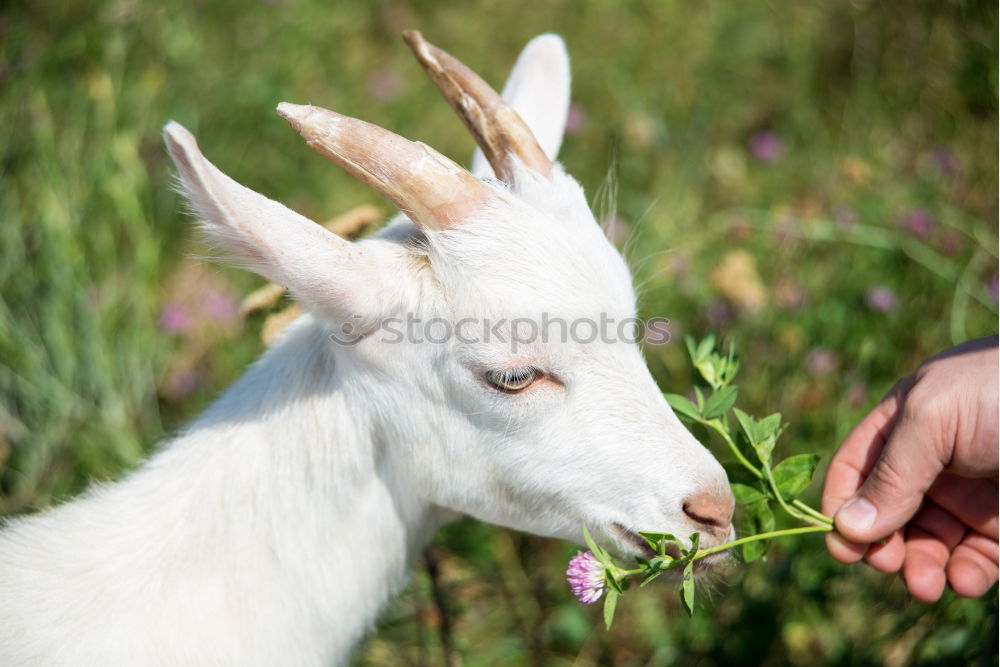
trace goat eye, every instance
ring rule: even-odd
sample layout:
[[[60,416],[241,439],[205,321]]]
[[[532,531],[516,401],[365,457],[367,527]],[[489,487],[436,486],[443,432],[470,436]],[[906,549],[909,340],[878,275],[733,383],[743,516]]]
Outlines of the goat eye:
[[[531,385],[542,374],[537,369],[529,366],[518,367],[518,368],[488,371],[485,376],[488,383],[491,387],[497,390],[509,393],[516,393],[522,391]]]

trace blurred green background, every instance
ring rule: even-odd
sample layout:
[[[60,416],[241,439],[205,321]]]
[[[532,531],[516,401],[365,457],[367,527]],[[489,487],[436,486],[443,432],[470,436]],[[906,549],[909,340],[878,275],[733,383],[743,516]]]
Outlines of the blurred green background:
[[[390,209],[375,195],[308,150],[273,110],[279,100],[320,104],[424,141],[464,162],[473,143],[413,61],[398,34],[414,26],[499,86],[526,40],[545,30],[563,34],[573,59],[574,103],[562,160],[585,186],[601,216],[617,216],[622,243],[642,285],[642,313],[672,318],[673,342],[647,347],[648,362],[664,390],[686,392],[692,380],[678,337],[712,331],[736,338],[742,355],[741,404],[753,413],[781,411],[791,426],[778,448],[829,455],[846,432],[898,378],[944,346],[997,331],[997,9],[995,1],[653,1],[321,2],[296,0],[179,2],[37,0],[4,4],[0,18],[0,514],[20,513],[61,501],[94,480],[119,477],[218,394],[262,351],[260,314],[241,321],[235,304],[262,279],[189,258],[207,252],[193,240],[158,132],[169,118],[195,131],[207,156],[239,181],[320,221],[367,201]],[[440,532],[429,552],[437,577],[422,566],[356,657],[359,665],[997,664],[997,594],[969,601],[948,594],[935,606],[911,601],[899,579],[832,562],[815,536],[774,544],[766,561],[729,569],[701,587],[701,608],[689,619],[671,586],[658,583],[624,598],[610,634],[600,624],[600,610],[573,602],[562,574],[575,547],[462,520]]]

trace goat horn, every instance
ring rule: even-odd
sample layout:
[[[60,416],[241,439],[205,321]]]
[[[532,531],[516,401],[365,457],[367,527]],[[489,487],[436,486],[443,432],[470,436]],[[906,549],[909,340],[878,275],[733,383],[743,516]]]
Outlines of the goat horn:
[[[306,139],[308,145],[384,196],[421,227],[439,230],[454,225],[479,209],[493,194],[485,185],[462,167],[425,144],[410,141],[378,126],[339,114],[320,107],[281,102],[276,112]]]
[[[457,59],[426,41],[418,30],[403,31],[403,37],[429,76],[470,131],[489,162],[498,178],[507,183],[513,183],[512,155],[517,156],[523,164],[548,178],[551,174],[552,162],[541,148],[531,130],[516,111],[506,103],[496,91],[471,70]]]

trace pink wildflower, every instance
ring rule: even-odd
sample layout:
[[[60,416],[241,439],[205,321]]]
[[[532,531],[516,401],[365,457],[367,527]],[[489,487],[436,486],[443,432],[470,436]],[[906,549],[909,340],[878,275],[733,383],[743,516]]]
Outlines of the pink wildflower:
[[[204,298],[201,305],[203,313],[213,320],[226,321],[231,321],[237,318],[238,314],[238,306],[235,301],[223,294],[219,293],[211,293]]]
[[[785,152],[785,144],[775,132],[768,130],[764,130],[758,132],[751,136],[748,142],[750,151],[757,160],[764,163],[773,163],[779,161],[783,156]]]
[[[834,372],[839,364],[839,360],[835,352],[831,349],[827,347],[816,347],[810,351],[806,358],[806,366],[814,375],[829,375]]]
[[[192,324],[190,314],[184,306],[175,302],[170,302],[163,307],[160,314],[159,325],[161,329],[170,333],[179,333],[189,330]]]
[[[901,224],[909,233],[919,238],[926,238],[930,236],[934,228],[935,218],[930,212],[925,209],[919,208],[909,209],[903,216]]]
[[[571,560],[566,574],[572,592],[581,602],[589,604],[596,602],[603,594],[606,588],[604,568],[590,550],[584,552],[580,552]]]
[[[708,305],[705,310],[705,316],[712,328],[717,329],[721,328],[729,323],[732,319],[733,315],[732,311],[728,305],[724,300],[716,300]]]
[[[895,311],[899,306],[899,299],[895,292],[889,287],[880,285],[870,288],[866,293],[866,301],[869,307],[874,310],[880,312],[888,312]]]
[[[931,161],[940,173],[945,174],[950,174],[956,171],[958,164],[957,158],[952,150],[946,146],[939,146],[931,152]]]

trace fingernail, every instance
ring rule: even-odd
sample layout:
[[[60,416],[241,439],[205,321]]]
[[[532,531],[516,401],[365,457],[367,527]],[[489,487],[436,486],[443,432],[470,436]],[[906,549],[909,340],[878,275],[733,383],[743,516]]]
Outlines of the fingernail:
[[[863,498],[856,497],[851,499],[843,505],[836,515],[836,521],[843,526],[854,531],[864,531],[870,528],[874,524],[877,517],[877,510],[870,502]]]

